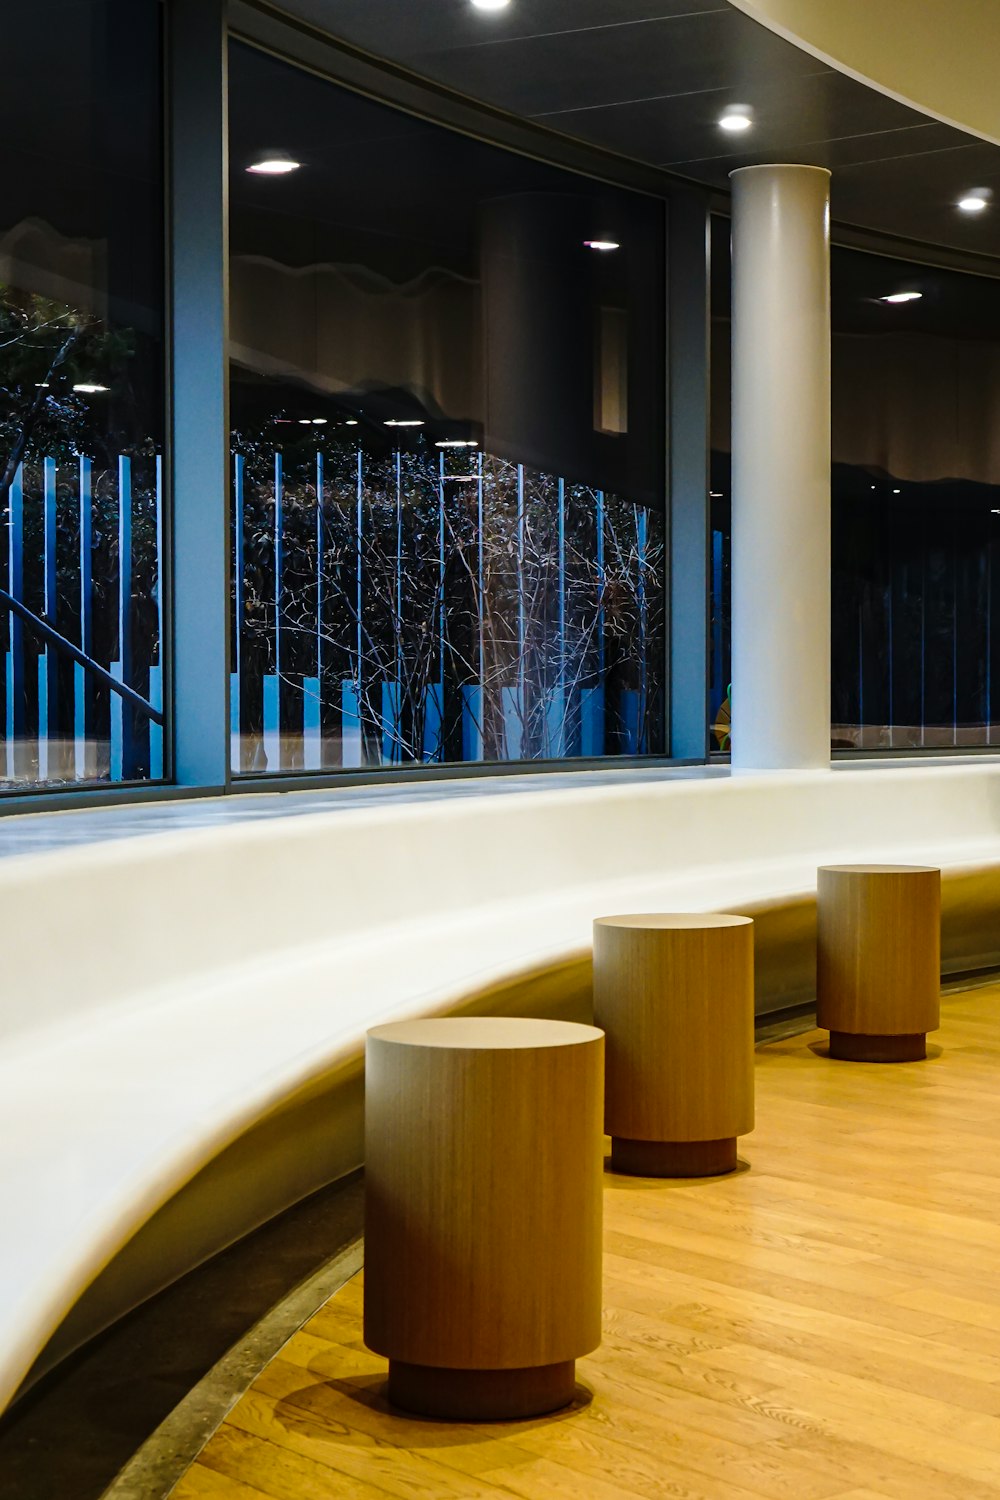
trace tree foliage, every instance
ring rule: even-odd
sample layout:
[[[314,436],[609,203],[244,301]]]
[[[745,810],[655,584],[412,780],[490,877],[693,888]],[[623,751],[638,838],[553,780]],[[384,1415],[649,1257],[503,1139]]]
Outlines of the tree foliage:
[[[243,460],[244,513],[241,636],[241,718],[248,768],[262,768],[263,677],[279,670],[283,681],[283,724],[294,760],[304,678],[319,677],[323,731],[337,736],[346,684],[358,700],[368,760],[462,759],[462,718],[475,720],[484,759],[535,758],[572,753],[579,745],[582,692],[605,688],[611,750],[627,748],[626,695],[632,693],[636,748],[658,749],[661,742],[663,642],[663,531],[661,519],[627,501],[474,451],[443,457],[424,439],[393,449],[374,436],[337,433],[281,444],[282,597],[275,599],[275,434],[268,430],[238,433],[234,443]],[[275,654],[280,619],[280,664]]]

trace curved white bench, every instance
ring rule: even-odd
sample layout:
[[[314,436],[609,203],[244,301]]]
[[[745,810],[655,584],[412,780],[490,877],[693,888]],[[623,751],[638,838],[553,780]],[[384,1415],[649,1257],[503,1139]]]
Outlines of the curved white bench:
[[[591,919],[618,909],[757,909],[764,915],[800,905],[790,944],[800,948],[819,863],[866,859],[939,863],[950,871],[1000,864],[1000,765],[982,759],[968,764],[662,781],[594,778],[552,791],[539,777],[523,792],[378,805],[174,832],[0,861],[0,949],[4,957],[0,1091],[0,1135],[5,1231],[0,1241],[0,1406],[10,1399],[57,1328],[48,1363],[153,1290],[289,1203],[356,1166],[361,1158],[360,1062],[366,1028],[385,1019],[468,1007],[533,1014],[587,1014]],[[952,909],[951,969],[1000,964],[1000,932],[981,915],[994,887],[966,880]]]

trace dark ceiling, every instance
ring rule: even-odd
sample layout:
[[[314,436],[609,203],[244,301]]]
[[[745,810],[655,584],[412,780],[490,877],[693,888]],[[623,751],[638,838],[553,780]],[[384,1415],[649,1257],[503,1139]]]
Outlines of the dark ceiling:
[[[765,161],[797,161],[833,169],[833,214],[839,223],[981,255],[1000,257],[1000,149],[928,118],[814,59],[721,0],[515,0],[505,11],[478,11],[466,0],[279,0],[284,9],[360,47],[478,99],[624,155],[725,190],[731,169]],[[732,102],[752,105],[756,125],[746,136],[731,138],[718,129],[718,116]],[[998,205],[977,218],[960,214],[954,203],[972,187],[993,187]]]

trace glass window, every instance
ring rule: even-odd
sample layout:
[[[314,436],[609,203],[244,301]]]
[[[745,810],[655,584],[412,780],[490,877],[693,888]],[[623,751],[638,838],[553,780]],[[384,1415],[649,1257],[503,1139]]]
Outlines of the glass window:
[[[0,790],[22,789],[33,785],[156,778],[164,775],[162,719],[161,458],[163,434],[163,253],[160,5],[154,0],[5,0],[3,19],[4,86],[0,96],[0,643]]]
[[[1000,281],[835,247],[832,253],[832,747],[843,751],[985,746],[1000,742],[1000,681],[995,670],[1000,637]],[[729,223],[718,219],[713,229],[712,556],[713,671],[711,709],[716,748],[728,749],[730,494],[729,411]]]
[[[234,466],[234,770],[245,772],[664,753],[664,205],[660,201],[598,185],[391,110],[236,43],[231,51],[231,396]]]
[[[717,753],[730,752],[731,708],[731,295],[730,219],[714,215],[711,220],[710,429],[710,585],[709,698],[710,750]]]
[[[993,646],[1000,634],[1000,483],[1000,281],[896,261],[839,248],[833,258],[833,657],[832,734],[835,749],[906,749],[989,745],[1000,730],[1000,680],[994,686]],[[918,292],[905,302],[886,302],[884,298]]]

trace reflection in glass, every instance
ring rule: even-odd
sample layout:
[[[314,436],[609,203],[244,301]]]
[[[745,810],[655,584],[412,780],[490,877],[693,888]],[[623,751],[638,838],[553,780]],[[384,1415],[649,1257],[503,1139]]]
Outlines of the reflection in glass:
[[[0,675],[0,790],[106,779],[131,780],[163,776],[160,549],[162,470],[162,193],[160,103],[160,7],[152,0],[83,0],[72,7],[48,3],[14,7],[4,18],[5,87],[0,100],[0,161],[4,186],[0,225],[0,633],[4,670]]]
[[[401,115],[234,44],[231,59],[232,220],[232,396],[234,473],[233,769],[245,772],[664,753],[663,206],[651,200],[604,188]],[[262,136],[303,165],[284,179],[266,181],[247,170],[265,149]],[[588,247],[598,231],[620,246],[613,254]]]
[[[834,248],[832,255],[832,747],[843,750],[911,749],[986,746],[1000,741],[1000,682],[995,671],[1000,634],[1000,349],[1000,281]],[[726,749],[730,532],[728,223],[716,220],[713,236],[712,569],[713,669],[711,706],[715,746]],[[893,304],[883,298],[901,288],[922,293],[919,299]]]

